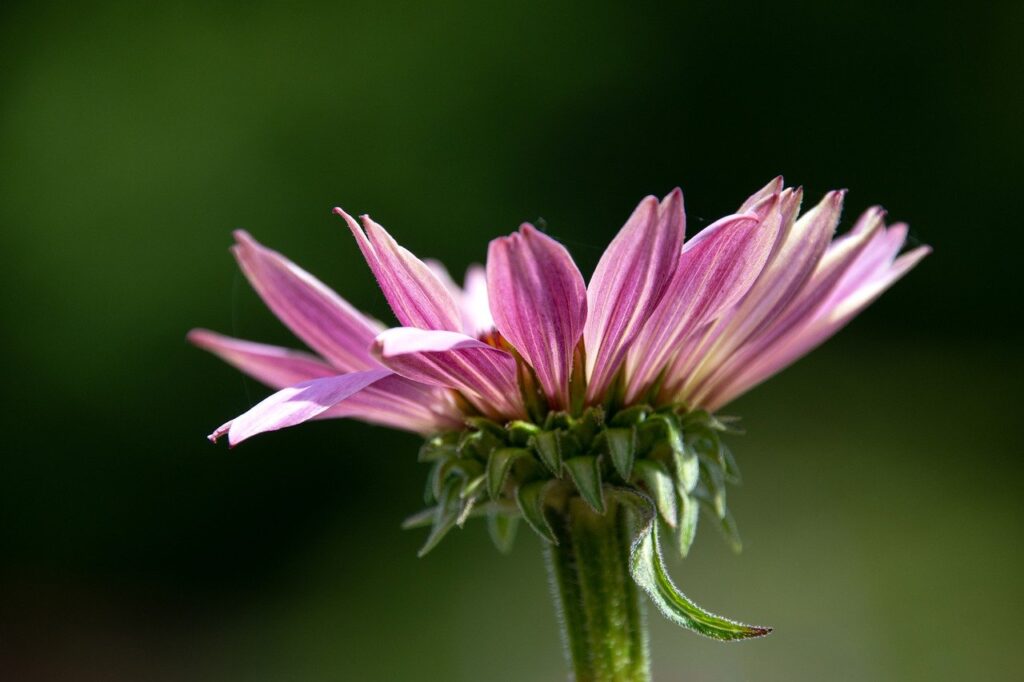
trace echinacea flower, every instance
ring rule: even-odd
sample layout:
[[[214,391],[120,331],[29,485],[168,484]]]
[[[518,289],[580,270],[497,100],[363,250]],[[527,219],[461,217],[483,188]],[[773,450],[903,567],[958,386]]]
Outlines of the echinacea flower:
[[[685,241],[686,221],[681,190],[642,200],[603,255],[587,285],[564,245],[528,224],[490,243],[486,268],[471,266],[460,288],[440,263],[419,260],[367,215],[358,222],[339,209],[400,325],[387,330],[285,258],[238,231],[233,251],[247,278],[272,311],[317,355],[239,340],[196,329],[189,340],[278,391],[212,433],[235,445],[252,436],[314,419],[349,417],[426,435],[420,459],[431,463],[431,508],[411,521],[433,526],[426,549],[471,515],[487,513],[496,542],[502,546],[519,516],[551,544],[553,571],[580,589],[582,577],[558,573],[583,570],[579,552],[589,531],[615,517],[631,518],[600,536],[627,559],[629,573],[669,618],[710,636],[734,640],[768,632],[715,617],[694,606],[669,581],[659,558],[658,522],[676,532],[681,552],[687,553],[701,505],[736,539],[725,503],[725,483],[736,478],[735,462],[719,436],[729,426],[712,413],[827,340],[929,252],[925,245],[900,255],[908,231],[904,224],[886,226],[881,208],[869,208],[846,234],[835,238],[845,192],[833,191],[800,216],[802,189],[785,188],[779,177],[746,200],[739,209]],[[577,675],[611,666],[646,665],[643,635],[619,643],[620,654],[572,653]],[[572,596],[561,593],[569,649],[593,634],[588,614],[573,614]],[[618,589],[606,565],[603,592]]]

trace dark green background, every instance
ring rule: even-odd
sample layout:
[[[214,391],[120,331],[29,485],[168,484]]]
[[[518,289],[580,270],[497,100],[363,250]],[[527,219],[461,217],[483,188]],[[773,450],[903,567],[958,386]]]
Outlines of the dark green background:
[[[263,341],[292,342],[242,281],[227,251],[231,228],[244,227],[315,272],[362,309],[393,319],[332,205],[372,214],[411,249],[461,268],[484,255],[488,239],[541,216],[588,272],[640,196],[683,186],[693,233],[780,172],[815,199],[833,186],[850,188],[846,220],[878,201],[936,253],[831,344],[733,405],[749,432],[733,441],[747,480],[731,497],[748,549],[737,558],[706,528],[691,559],[671,566],[678,583],[712,610],[777,627],[769,640],[723,646],[674,629],[652,615],[655,671],[659,680],[1012,680],[1024,665],[1018,621],[1024,605],[1020,442],[1019,265],[1024,60],[1021,3],[650,3],[261,3],[69,4],[34,2],[0,8],[0,294],[4,359],[0,496],[0,671],[11,680],[560,680],[562,663],[537,540],[524,533],[510,558],[496,555],[478,526],[455,535],[424,560],[414,556],[422,534],[399,531],[399,520],[417,509],[422,476],[414,437],[354,423],[322,423],[260,437],[234,450],[207,444],[203,435],[265,394],[265,390],[183,342],[186,330],[199,325]]]

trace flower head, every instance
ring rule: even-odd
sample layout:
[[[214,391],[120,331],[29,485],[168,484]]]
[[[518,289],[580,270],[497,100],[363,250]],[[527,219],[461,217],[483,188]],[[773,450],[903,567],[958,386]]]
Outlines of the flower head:
[[[902,223],[886,227],[882,209],[869,208],[846,234],[835,238],[845,192],[833,191],[801,216],[802,190],[786,188],[778,177],[745,201],[739,209],[686,240],[682,191],[643,199],[603,255],[588,286],[565,247],[529,224],[490,243],[486,268],[471,266],[460,288],[440,263],[417,259],[367,215],[357,221],[339,209],[400,325],[387,330],[285,258],[238,231],[233,251],[249,281],[271,309],[316,355],[229,338],[202,329],[190,332],[190,340],[278,391],[210,435],[214,441],[226,433],[232,446],[256,434],[319,418],[350,417],[427,435],[419,458],[431,465],[425,510],[407,520],[407,527],[431,526],[422,555],[473,514],[486,513],[494,544],[507,549],[520,517],[558,552],[550,562],[562,595],[568,639],[578,641],[591,618],[579,615],[603,600],[610,606],[636,596],[609,597],[622,581],[615,577],[588,598],[576,594],[587,581],[574,574],[597,562],[616,577],[626,570],[668,618],[700,633],[723,641],[763,636],[771,629],[740,624],[705,612],[675,588],[662,565],[658,526],[670,529],[683,556],[693,542],[699,509],[705,510],[737,550],[740,542],[726,503],[726,484],[738,481],[736,462],[720,437],[731,426],[711,413],[825,341],[929,252],[925,245],[899,256],[908,229]],[[605,550],[584,553],[596,540]]]
[[[439,262],[419,260],[367,215],[358,222],[338,208],[401,326],[385,329],[293,263],[239,230],[233,251],[245,275],[269,307],[318,356],[226,337],[202,329],[190,332],[189,339],[279,392],[212,433],[213,440],[227,433],[231,445],[257,434],[316,418],[349,417],[426,434],[461,428],[466,416],[484,416],[500,424],[563,412],[578,415],[583,408],[681,405],[713,412],[825,341],[928,253],[926,246],[898,256],[906,236],[906,225],[886,226],[881,208],[868,209],[847,234],[834,238],[845,193],[834,191],[800,216],[802,190],[785,188],[779,177],[745,201],[738,210],[684,241],[686,222],[681,191],[643,199],[603,255],[588,286],[565,247],[529,224],[490,243],[486,269],[472,265],[461,288]]]

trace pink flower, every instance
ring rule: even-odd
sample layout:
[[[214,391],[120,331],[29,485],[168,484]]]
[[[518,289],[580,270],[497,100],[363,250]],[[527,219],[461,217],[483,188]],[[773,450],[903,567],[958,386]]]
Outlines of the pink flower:
[[[677,189],[660,201],[651,196],[642,200],[602,257],[588,286],[564,246],[528,224],[490,243],[486,269],[473,265],[460,288],[439,263],[420,261],[366,215],[358,222],[339,208],[334,211],[344,218],[401,326],[388,329],[358,311],[308,273],[240,231],[233,251],[251,284],[275,314],[317,355],[235,339],[196,329],[188,338],[278,392],[215,431],[212,440],[226,433],[232,446],[254,435],[318,418],[349,417],[425,434],[461,428],[465,416],[479,414],[499,422],[535,417],[551,409],[577,412],[587,405],[678,404],[714,411],[803,356],[840,329],[929,252],[925,245],[898,256],[908,232],[904,224],[885,225],[881,208],[869,208],[846,235],[835,237],[845,192],[830,192],[815,207],[798,216],[803,190],[786,188],[778,177],[729,214],[684,243],[685,221],[682,193]]]

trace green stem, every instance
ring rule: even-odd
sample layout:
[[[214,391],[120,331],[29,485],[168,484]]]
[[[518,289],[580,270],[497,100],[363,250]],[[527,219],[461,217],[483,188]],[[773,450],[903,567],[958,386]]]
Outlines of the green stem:
[[[599,515],[578,496],[568,500],[563,512],[550,519],[559,545],[546,547],[546,559],[561,622],[563,640],[576,682],[650,682],[647,628],[637,586],[629,574],[629,551],[632,538],[627,509],[608,498],[607,513]]]

